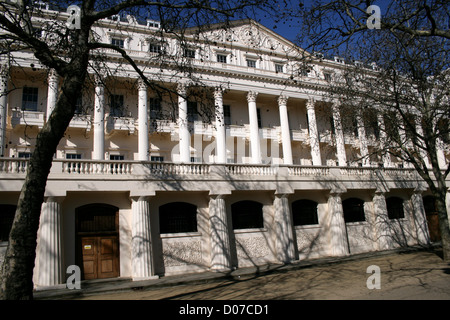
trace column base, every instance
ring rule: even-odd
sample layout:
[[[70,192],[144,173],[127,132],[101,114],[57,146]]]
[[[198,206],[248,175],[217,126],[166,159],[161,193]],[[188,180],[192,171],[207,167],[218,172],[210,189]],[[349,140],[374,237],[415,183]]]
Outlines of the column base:
[[[137,281],[154,280],[161,278],[157,275],[153,275],[155,276],[143,277],[136,277],[132,278],[133,283],[134,282]]]

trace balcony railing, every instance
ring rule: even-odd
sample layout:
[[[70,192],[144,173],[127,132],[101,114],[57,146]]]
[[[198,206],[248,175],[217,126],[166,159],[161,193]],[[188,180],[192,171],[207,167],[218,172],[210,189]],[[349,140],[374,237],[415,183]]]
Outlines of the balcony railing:
[[[227,176],[233,179],[245,179],[257,176],[263,176],[277,178],[283,176],[287,179],[296,179],[296,177],[322,177],[334,180],[338,177],[343,179],[367,177],[374,177],[381,174],[385,177],[390,177],[394,179],[417,179],[418,175],[414,169],[385,168],[339,167],[317,166],[287,165],[276,166],[268,165],[238,164],[216,164],[194,163],[183,164],[177,163],[130,161],[94,160],[68,160],[54,159],[50,174],[74,178],[81,177],[89,178],[90,176],[95,179],[100,176],[116,178],[120,176],[126,179],[132,179],[141,176],[147,176],[157,178],[169,178],[177,176],[204,176],[208,178],[217,175]],[[13,158],[0,158],[0,176],[23,178],[27,170],[29,159]]]
[[[131,117],[121,117],[109,116],[107,122],[107,129],[109,132],[116,131],[129,131],[130,134],[133,134],[135,130],[135,119]]]
[[[89,115],[75,114],[71,121],[69,125],[70,128],[76,128],[85,129],[88,131],[90,131],[92,123],[92,119],[91,115]]]
[[[37,126],[41,129],[44,125],[44,112],[33,111],[19,110],[13,110],[12,113],[11,123],[13,127],[15,127],[19,125],[22,126]]]
[[[83,160],[55,160],[56,163],[61,162],[61,172],[66,174],[70,174],[89,175],[87,174],[107,175],[112,174],[121,175],[132,174],[133,162],[123,161],[105,161]]]

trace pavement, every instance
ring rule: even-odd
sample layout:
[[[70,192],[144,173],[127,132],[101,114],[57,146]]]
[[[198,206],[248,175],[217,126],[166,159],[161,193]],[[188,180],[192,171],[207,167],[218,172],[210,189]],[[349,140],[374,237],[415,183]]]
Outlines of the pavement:
[[[358,300],[362,299],[381,300],[450,300],[450,263],[443,261],[440,244],[427,248],[411,247],[379,252],[373,252],[342,257],[330,257],[282,265],[278,264],[236,269],[230,272],[208,272],[161,277],[156,279],[137,281],[123,278],[81,281],[81,289],[68,289],[65,284],[55,288],[41,288],[34,293],[34,300],[181,300],[185,299],[194,300],[208,299],[219,300],[247,299],[268,300]],[[376,286],[377,282],[375,278],[368,279],[378,272],[366,270],[371,265],[379,266],[383,291],[376,288],[368,289],[368,285]]]

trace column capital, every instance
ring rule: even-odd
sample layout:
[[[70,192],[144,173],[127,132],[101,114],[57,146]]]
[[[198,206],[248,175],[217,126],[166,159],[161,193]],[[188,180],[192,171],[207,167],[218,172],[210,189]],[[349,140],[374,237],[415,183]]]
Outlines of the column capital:
[[[220,87],[215,87],[214,90],[214,96],[215,100],[221,100],[223,97],[223,92],[224,90]]]
[[[315,105],[315,101],[316,102],[314,98],[309,98],[306,103],[306,108],[309,109],[314,109]]]
[[[177,88],[177,93],[180,95],[185,96],[187,92],[187,88],[188,86],[184,83],[180,83],[182,82],[178,83]]]
[[[289,97],[284,95],[280,95],[278,98],[278,104],[281,105],[286,105],[289,98]]]
[[[228,196],[231,195],[231,190],[221,190],[223,191],[215,190],[210,190],[209,195],[210,199],[214,199],[215,200],[220,199],[224,199]]]
[[[138,81],[138,90],[141,91],[146,91],[148,86],[147,85],[143,79],[141,78],[139,78]]]
[[[61,204],[61,203],[65,198],[65,196],[45,196],[44,199],[44,203],[52,203],[50,202],[56,203],[54,202]]]
[[[374,194],[374,198],[375,196],[382,197],[380,196],[385,197],[385,195],[387,192],[388,191],[384,190],[378,188],[376,190],[375,188]]]
[[[256,102],[256,99],[258,95],[258,92],[254,91],[249,91],[247,94],[247,101],[250,102]]]
[[[101,76],[97,74],[94,74],[93,77],[94,79],[93,80],[96,87],[102,87],[106,86],[104,84],[104,79],[105,81],[104,77]]]
[[[57,82],[59,80],[59,76],[55,69],[51,68],[50,70],[49,68],[48,77],[48,81],[51,82]]]
[[[284,199],[288,199],[289,197],[292,193],[280,192],[282,193],[275,192],[274,194],[275,198]]]

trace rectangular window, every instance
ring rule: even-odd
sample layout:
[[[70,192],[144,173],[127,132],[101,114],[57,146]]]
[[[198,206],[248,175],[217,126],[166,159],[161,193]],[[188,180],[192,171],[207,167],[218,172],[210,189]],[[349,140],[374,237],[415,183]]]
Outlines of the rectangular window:
[[[111,95],[110,98],[110,115],[116,117],[120,117],[124,116],[124,96],[122,95]]]
[[[331,82],[331,74],[329,73],[324,73],[324,77],[325,81],[330,82]]]
[[[122,155],[110,155],[110,160],[117,161],[122,161],[124,160],[124,156]]]
[[[284,71],[284,66],[281,64],[275,64],[275,71],[278,73],[283,73]]]
[[[124,48],[124,41],[123,39],[113,38],[111,40],[111,44],[116,46],[120,48]]]
[[[188,122],[193,122],[198,120],[197,102],[193,102],[189,101],[188,100],[187,105],[188,111],[187,109]]]
[[[149,52],[154,53],[156,53],[160,54],[162,52],[162,48],[160,44],[151,43],[149,46]]]
[[[38,101],[38,88],[34,87],[25,87],[23,88],[22,101],[22,110],[31,111],[37,111]]]
[[[162,156],[151,156],[151,161],[154,162],[162,162],[164,161],[164,157]]]
[[[252,68],[256,68],[256,61],[254,60],[248,59],[246,60],[247,62],[247,66]]]
[[[231,114],[230,105],[223,105],[224,115],[224,124],[227,125],[231,125]]]
[[[217,54],[217,62],[223,63],[227,63],[227,56],[223,54]]]
[[[31,158],[31,154],[32,156],[31,152],[19,152],[18,155],[18,157],[23,159],[27,159]]]
[[[81,159],[81,154],[66,154],[66,159],[73,159],[77,160]]]
[[[158,98],[151,98],[149,99],[150,117],[152,119],[160,119],[162,118],[161,109],[161,100]]]
[[[184,57],[189,58],[190,58],[194,59],[195,57],[195,50],[191,49],[184,49]]]

